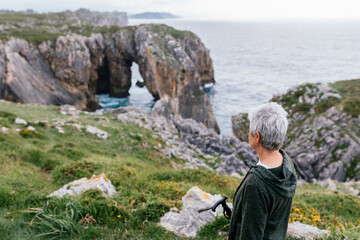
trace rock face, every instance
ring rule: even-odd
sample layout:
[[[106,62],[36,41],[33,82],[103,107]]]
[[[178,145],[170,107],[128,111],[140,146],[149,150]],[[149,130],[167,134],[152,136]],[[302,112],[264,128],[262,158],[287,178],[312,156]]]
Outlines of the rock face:
[[[79,106],[78,102],[81,98],[81,93],[79,91],[72,93],[62,86],[56,79],[52,72],[48,63],[42,58],[38,49],[27,42],[19,39],[12,38],[4,45],[5,55],[5,62],[4,66],[6,70],[5,75],[0,76],[3,79],[0,87],[2,90],[2,97],[6,100],[17,101],[29,103],[52,104],[71,104]]]
[[[306,84],[290,90],[285,95],[277,96],[272,100],[279,102],[289,114],[289,127],[287,137],[283,147],[293,160],[299,177],[307,181],[322,180],[329,178],[339,181],[352,180],[360,180],[360,134],[359,130],[360,122],[360,116],[354,117],[343,111],[342,97],[335,90],[326,84]],[[241,139],[248,134],[248,121],[246,115],[240,114],[233,117],[233,129],[236,136]]]
[[[77,180],[74,181],[65,185],[60,189],[55,191],[48,196],[51,197],[63,197],[66,195],[80,195],[84,192],[90,189],[98,189],[104,192],[104,195],[108,196],[112,196],[117,194],[117,193],[114,186],[112,185],[110,180],[106,177],[104,173],[101,174],[96,176],[95,175],[90,178],[91,179],[84,178]]]
[[[182,199],[183,203],[183,209],[179,212],[175,211],[171,211],[165,214],[160,220],[159,225],[181,237],[191,238],[195,237],[198,231],[205,225],[214,221],[216,216],[221,216],[223,213],[223,209],[220,205],[216,210],[216,212],[212,212],[211,210],[199,212],[197,211],[211,207],[218,201],[222,198],[221,195],[212,195],[203,191],[197,187],[192,187],[186,194]],[[231,209],[233,204],[228,204]]]
[[[140,73],[149,92],[157,99],[166,98],[172,114],[186,118],[192,118],[219,132],[219,129],[208,98],[202,88],[203,84],[215,82],[214,72],[209,52],[198,37],[188,31],[178,31],[165,25],[150,24],[123,28],[117,32],[110,35],[93,34],[89,37],[72,34],[59,37],[56,42],[46,41],[37,46],[26,41],[13,38],[4,45],[0,44],[0,97],[6,100],[17,101],[28,103],[53,104],[59,105],[66,104],[74,105],[79,109],[94,110],[98,107],[98,101],[93,95],[97,93],[108,93],[112,96],[119,97],[127,96],[131,83],[131,68],[133,61],[139,65]]]

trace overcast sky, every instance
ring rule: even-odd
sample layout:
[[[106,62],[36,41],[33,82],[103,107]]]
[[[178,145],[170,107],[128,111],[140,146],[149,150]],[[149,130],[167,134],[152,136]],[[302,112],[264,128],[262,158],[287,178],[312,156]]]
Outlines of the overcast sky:
[[[29,9],[33,9],[41,12],[50,11],[75,10],[79,8],[88,8],[92,10],[107,11],[125,11],[129,13],[135,13],[149,11],[168,12],[188,18],[195,19],[212,19],[217,20],[222,19],[226,20],[245,19],[283,19],[294,18],[317,19],[327,19],[331,18],[336,19],[360,18],[359,10],[360,8],[360,0],[51,0],[47,1],[43,0],[0,0],[0,9],[22,10]]]

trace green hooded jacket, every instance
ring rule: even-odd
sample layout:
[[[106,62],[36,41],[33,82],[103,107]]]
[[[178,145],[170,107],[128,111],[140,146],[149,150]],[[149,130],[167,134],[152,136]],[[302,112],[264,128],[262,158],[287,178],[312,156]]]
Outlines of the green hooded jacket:
[[[295,169],[291,159],[284,151],[280,150],[280,152],[283,156],[283,163],[278,176],[274,175],[273,171],[258,165],[251,167],[249,171],[238,188],[234,197],[233,208],[230,221],[229,234],[229,240],[250,239],[258,240],[263,239],[271,239],[278,240],[285,239],[288,225],[288,221],[291,209],[292,199],[295,193],[297,180]]]

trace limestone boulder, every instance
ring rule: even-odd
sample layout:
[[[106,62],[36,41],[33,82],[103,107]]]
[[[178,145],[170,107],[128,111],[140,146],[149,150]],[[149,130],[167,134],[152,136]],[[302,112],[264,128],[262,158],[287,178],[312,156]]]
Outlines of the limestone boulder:
[[[160,220],[159,225],[181,237],[191,238],[195,237],[198,231],[205,225],[214,221],[216,216],[221,216],[223,211],[222,207],[218,206],[215,213],[210,210],[198,212],[201,210],[206,209],[211,207],[218,201],[222,199],[221,195],[212,195],[203,191],[197,187],[192,187],[186,194],[182,199],[183,205],[181,212],[171,211],[165,214]],[[227,203],[231,209],[232,209],[232,204]]]
[[[75,108],[74,106],[68,105],[62,105],[60,108],[60,113],[63,115],[69,115],[74,117],[77,118],[79,117],[80,111]]]
[[[15,124],[19,124],[26,125],[28,124],[27,121],[24,120],[19,118],[16,118],[15,120]]]
[[[114,186],[112,185],[110,180],[108,179],[104,173],[103,173],[99,175],[93,175],[90,179],[84,178],[79,179],[69,183],[65,185],[61,188],[55,191],[48,196],[49,197],[63,197],[66,195],[80,195],[84,192],[90,189],[97,189],[101,190],[104,194],[106,196],[113,196],[117,194],[117,193]]]
[[[86,126],[86,132],[90,133],[97,136],[98,137],[103,139],[107,139],[109,136],[109,134],[105,131],[99,129],[93,126],[88,126],[90,125]]]
[[[288,225],[287,236],[289,237],[293,237],[301,239],[309,240],[316,239],[320,239],[325,238],[330,235],[330,231],[326,230],[321,230],[313,226],[305,224],[303,224],[299,222],[293,222],[295,223],[291,223]]]
[[[1,131],[4,133],[7,133],[9,129],[5,127],[1,127]]]

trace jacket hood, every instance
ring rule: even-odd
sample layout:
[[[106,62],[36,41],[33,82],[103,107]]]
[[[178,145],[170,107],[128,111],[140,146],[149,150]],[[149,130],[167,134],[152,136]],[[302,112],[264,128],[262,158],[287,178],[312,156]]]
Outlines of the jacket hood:
[[[283,156],[283,166],[282,168],[283,178],[277,178],[272,172],[265,168],[261,166],[257,165],[252,168],[251,171],[261,178],[263,181],[275,191],[284,197],[288,198],[294,196],[296,188],[297,180],[296,172],[293,163],[291,159],[284,151],[280,149],[279,151]]]

